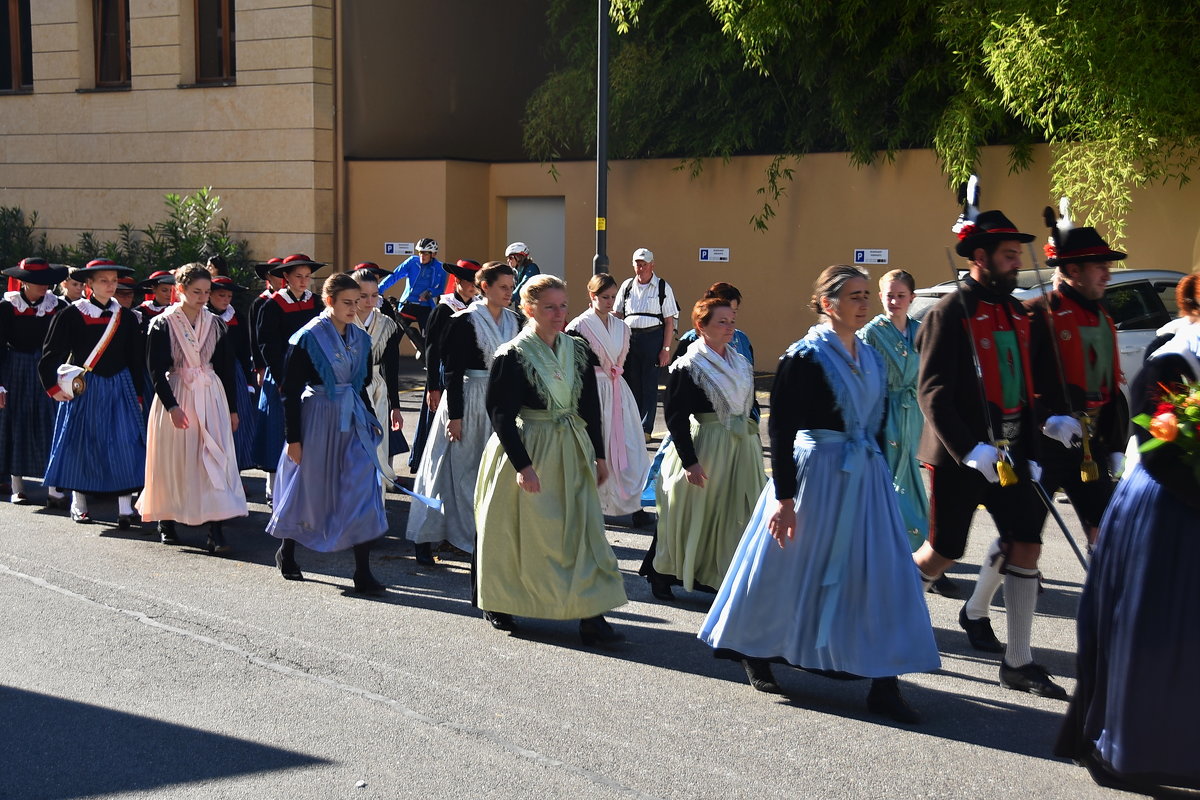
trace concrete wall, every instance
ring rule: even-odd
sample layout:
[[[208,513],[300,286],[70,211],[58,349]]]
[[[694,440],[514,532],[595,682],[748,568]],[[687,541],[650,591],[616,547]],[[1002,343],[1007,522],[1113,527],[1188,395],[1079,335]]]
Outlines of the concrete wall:
[[[738,322],[754,341],[759,369],[769,369],[779,354],[815,321],[803,307],[818,271],[832,263],[851,263],[855,248],[887,248],[890,264],[868,268],[874,276],[899,266],[911,270],[923,286],[949,278],[945,248],[956,240],[949,230],[960,210],[930,150],[899,153],[894,162],[861,169],[850,166],[844,154],[813,154],[793,164],[796,173],[766,233],[755,232],[748,221],[763,203],[756,191],[769,158],[751,157],[709,162],[696,180],[670,160],[613,162],[609,180],[608,244],[614,275],[632,275],[629,257],[641,245],[655,251],[658,271],[670,281],[686,310],[710,283],[726,279],[739,287],[746,298]],[[426,162],[348,162],[348,227],[345,234],[348,264],[368,259],[390,268],[399,260],[386,261],[382,243],[434,236],[446,258],[500,259],[506,242],[505,197],[519,196],[565,196],[567,269],[573,311],[583,310],[594,250],[594,164],[587,162],[559,163],[557,180],[540,164],[481,164]],[[1184,188],[1158,187],[1138,191],[1127,229],[1128,266],[1191,271],[1200,259],[1200,187],[1190,184]],[[1004,147],[987,149],[981,165],[983,208],[1001,208],[1025,231],[1042,236],[1041,209],[1051,201],[1044,148],[1031,172],[1009,177]],[[732,256],[728,264],[698,262],[700,247],[729,247]],[[538,242],[526,239],[536,260]]]
[[[261,256],[301,251],[320,258],[332,256],[334,215],[334,21],[331,0],[240,0],[236,3],[237,85],[178,89],[194,80],[193,0],[129,0],[132,74],[130,90],[93,91],[91,3],[86,0],[40,0],[31,4],[34,75],[33,94],[0,97],[0,203],[35,211],[54,242],[70,242],[83,230],[111,239],[121,221],[143,226],[164,216],[163,194],[213,186],[236,233],[250,239],[255,253]]]

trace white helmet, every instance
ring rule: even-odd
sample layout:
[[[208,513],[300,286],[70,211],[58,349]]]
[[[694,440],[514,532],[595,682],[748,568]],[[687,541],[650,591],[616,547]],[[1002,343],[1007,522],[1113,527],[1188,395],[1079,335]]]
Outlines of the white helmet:
[[[432,254],[437,254],[439,249],[438,244],[433,238],[426,237],[419,240],[415,247],[415,252],[420,253],[424,252]]]
[[[529,255],[529,248],[525,243],[517,241],[508,245],[505,251],[505,257],[517,254],[527,256]]]

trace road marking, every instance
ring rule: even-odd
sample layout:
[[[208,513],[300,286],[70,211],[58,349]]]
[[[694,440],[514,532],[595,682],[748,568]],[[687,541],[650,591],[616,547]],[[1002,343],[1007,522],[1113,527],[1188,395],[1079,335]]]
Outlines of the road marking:
[[[85,604],[130,618],[149,627],[184,637],[240,657],[257,666],[293,678],[305,680],[388,707],[409,721],[467,736],[484,739],[501,748],[541,766],[558,768],[594,783],[632,797],[654,800],[659,799],[622,784],[602,774],[560,760],[512,742],[493,730],[438,719],[408,707],[394,698],[330,678],[303,671],[279,662],[262,658],[245,649],[218,639],[159,621],[142,612],[111,605],[50,582],[42,578],[18,571],[0,563],[0,573],[57,593]]]

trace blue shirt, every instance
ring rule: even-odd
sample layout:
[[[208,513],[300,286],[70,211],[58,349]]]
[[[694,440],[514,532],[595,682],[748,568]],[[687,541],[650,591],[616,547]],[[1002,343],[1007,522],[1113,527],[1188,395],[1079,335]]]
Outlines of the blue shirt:
[[[394,269],[392,273],[383,279],[379,285],[381,294],[402,279],[407,279],[407,287],[400,299],[400,303],[409,302],[434,308],[445,286],[447,275],[438,259],[434,258],[427,264],[421,265],[419,255],[414,254]],[[425,300],[420,299],[422,294],[429,292],[429,298]]]

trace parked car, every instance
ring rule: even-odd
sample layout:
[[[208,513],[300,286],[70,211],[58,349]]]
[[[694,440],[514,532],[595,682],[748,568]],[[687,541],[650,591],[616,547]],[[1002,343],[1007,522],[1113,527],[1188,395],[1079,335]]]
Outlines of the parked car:
[[[1146,347],[1155,337],[1156,330],[1179,314],[1175,299],[1176,285],[1186,274],[1169,270],[1113,269],[1102,303],[1117,327],[1117,343],[1121,368],[1127,382],[1141,367]],[[910,315],[919,320],[939,299],[956,290],[953,282],[948,281],[915,291],[916,297],[910,309]],[[1029,283],[1027,275],[1037,275],[1032,269],[1018,272],[1018,287],[1012,295],[1022,302],[1041,296],[1042,288],[1035,279]]]

